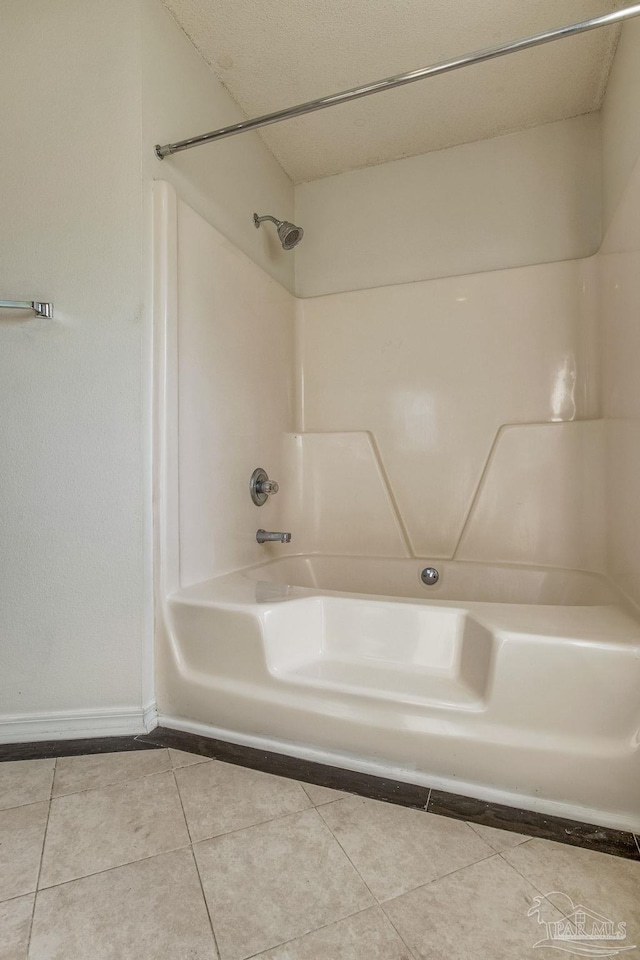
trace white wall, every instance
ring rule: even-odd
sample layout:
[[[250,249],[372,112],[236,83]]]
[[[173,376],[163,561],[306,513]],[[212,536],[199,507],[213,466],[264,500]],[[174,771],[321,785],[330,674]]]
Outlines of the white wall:
[[[1,536],[4,552],[0,572],[0,720],[0,740],[33,738],[142,729],[142,706],[153,696],[149,661],[152,639],[151,440],[151,320],[145,310],[149,297],[145,246],[150,228],[149,177],[170,178],[200,211],[286,285],[293,285],[292,259],[277,246],[271,231],[256,231],[250,219],[254,208],[288,217],[293,211],[293,186],[258,138],[246,138],[229,148],[213,147],[159,163],[152,154],[154,142],[189,135],[241,118],[241,113],[157,0],[28,0],[1,0],[0,75],[3,97],[0,259],[0,298],[41,298],[55,301],[54,321],[0,313],[0,438],[4,453],[0,467]]]
[[[335,292],[584,257],[596,252],[600,244],[600,140],[599,115],[593,114],[504,136],[363,169],[308,183],[296,187],[296,221],[307,229],[304,241],[296,250],[296,284],[298,296],[309,297]]]
[[[0,567],[0,715],[142,706],[142,639],[145,627],[142,371],[143,314],[141,276],[142,190],[140,171],[139,27],[135,7],[125,0],[105,4],[83,0],[8,0],[4,0],[0,36],[0,83],[3,93],[2,175],[0,182],[0,297],[53,299],[56,307],[53,322],[0,312],[0,426],[3,455],[0,470],[3,557]]]
[[[251,218],[254,211],[292,220],[294,213],[294,189],[292,183],[257,134],[247,134],[177,154],[160,161],[154,155],[154,144],[178,141],[246,118],[159,0],[141,0],[143,40],[143,167],[146,178],[168,180],[190,206],[290,291],[294,285],[294,256],[282,250],[272,224],[256,229]]]

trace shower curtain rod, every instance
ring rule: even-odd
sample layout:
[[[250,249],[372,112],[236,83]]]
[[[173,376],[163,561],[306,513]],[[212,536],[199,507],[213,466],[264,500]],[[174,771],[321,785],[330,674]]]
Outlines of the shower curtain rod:
[[[191,138],[155,147],[156,156],[161,160],[170,155],[207,143],[219,140],[360,98],[388,90],[474,64],[483,62],[560,39],[617,23],[640,15],[640,2],[624,9],[529,37],[523,38],[504,45],[485,49],[406,73],[400,74],[297,105],[252,119],[240,122]]]

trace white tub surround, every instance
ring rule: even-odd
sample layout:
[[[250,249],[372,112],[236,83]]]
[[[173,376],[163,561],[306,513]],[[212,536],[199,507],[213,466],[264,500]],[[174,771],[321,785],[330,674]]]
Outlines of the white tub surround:
[[[180,201],[166,183],[155,185],[156,241],[155,308],[158,358],[157,677],[161,724],[575,819],[635,831],[639,830],[640,761],[637,690],[640,684],[640,623],[605,575],[603,439],[595,372],[594,262],[569,262],[320,298],[301,304]],[[249,477],[258,465],[281,485],[261,508],[250,502]],[[292,531],[292,544],[256,544],[256,529]],[[419,573],[426,566],[438,567],[440,580],[425,587]]]

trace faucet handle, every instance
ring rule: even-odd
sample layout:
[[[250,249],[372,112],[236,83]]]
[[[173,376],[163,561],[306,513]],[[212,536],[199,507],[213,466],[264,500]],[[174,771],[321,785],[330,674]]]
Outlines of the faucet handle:
[[[259,506],[263,505],[266,501],[269,495],[275,494],[279,491],[279,486],[277,482],[270,480],[266,472],[263,468],[256,468],[252,474],[250,481],[250,492],[253,503]]]
[[[262,493],[268,495],[277,494],[279,490],[279,485],[277,482],[267,479],[256,484],[256,488],[258,493]]]

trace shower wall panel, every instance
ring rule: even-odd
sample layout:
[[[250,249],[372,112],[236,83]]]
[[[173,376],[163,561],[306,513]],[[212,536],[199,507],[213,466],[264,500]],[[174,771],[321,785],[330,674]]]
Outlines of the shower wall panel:
[[[273,479],[283,481],[284,433],[293,429],[294,297],[183,202],[177,201],[177,293],[180,523],[180,582],[185,586],[263,560],[269,548],[259,547],[255,540],[256,528],[281,529],[283,497],[275,496],[260,509],[251,502],[248,483],[254,467],[263,466]]]
[[[623,591],[640,607],[640,509],[638,503],[640,484],[640,118],[640,21],[635,20],[624,24],[602,110],[603,130],[603,191],[607,230],[600,253],[603,366],[603,412],[606,419],[607,449],[607,564],[609,573]]]
[[[603,344],[603,405],[607,429],[606,472],[608,502],[607,523],[607,559],[609,574],[634,603],[640,606],[640,509],[639,502],[640,480],[640,161],[638,161],[628,182],[599,257],[601,274],[601,301]]]
[[[502,426],[509,424],[556,424],[599,417],[597,358],[597,266],[594,258],[341,293],[298,302],[298,320],[304,391],[304,431],[313,432],[369,431],[413,552],[424,557],[453,557]],[[552,496],[555,478],[564,503],[584,473],[583,443],[558,444],[558,433],[547,439],[528,432],[493,459],[490,478],[494,489],[508,489],[510,500],[502,506],[512,514],[517,507],[527,523],[545,531],[513,560],[546,564],[561,555],[568,565],[597,568],[603,557],[587,548],[601,541],[601,507],[576,488],[576,499],[586,510],[585,517],[560,509]],[[352,522],[350,537],[341,536],[340,552],[359,553],[363,532]],[[490,522],[483,513],[482,560],[500,546],[492,543]],[[508,537],[507,520],[497,524],[502,545]],[[535,460],[534,440],[545,461],[543,470]],[[583,524],[590,528],[578,539],[572,535]],[[602,489],[592,476],[584,489]],[[513,477],[519,477],[520,488],[514,488]],[[499,496],[494,511],[502,509]]]
[[[303,243],[295,250],[297,295],[309,297],[344,291],[580,258],[596,254],[601,241],[600,204],[600,117],[594,113],[493,138],[360,169],[296,186],[296,221],[308,229]]]

